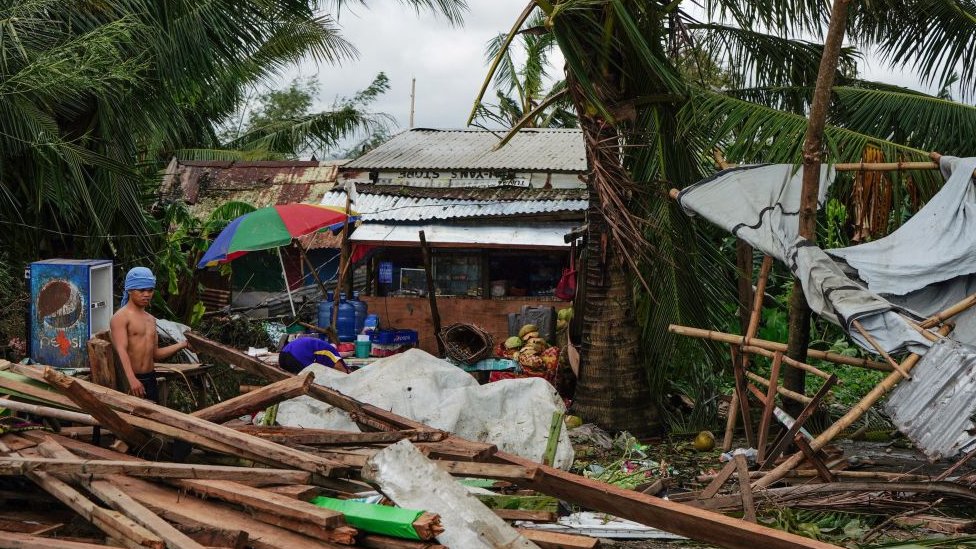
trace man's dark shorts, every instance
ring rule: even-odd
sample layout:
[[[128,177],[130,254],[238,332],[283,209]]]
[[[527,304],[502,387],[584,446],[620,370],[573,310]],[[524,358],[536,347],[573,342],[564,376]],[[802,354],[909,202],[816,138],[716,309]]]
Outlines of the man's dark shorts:
[[[154,371],[149,373],[139,374],[140,373],[135,374],[136,379],[141,382],[145,390],[145,398],[152,401],[152,402],[159,403],[159,391],[156,374]]]

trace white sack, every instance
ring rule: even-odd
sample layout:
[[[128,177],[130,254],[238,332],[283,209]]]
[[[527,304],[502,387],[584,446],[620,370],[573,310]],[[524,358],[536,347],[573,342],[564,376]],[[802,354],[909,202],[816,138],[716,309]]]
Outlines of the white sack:
[[[564,404],[553,387],[542,378],[507,380],[481,385],[470,375],[452,364],[418,349],[412,349],[407,352],[382,359],[348,375],[317,364],[309,366],[315,373],[315,382],[334,389],[348,396],[467,439],[495,444],[500,450],[541,462],[546,446],[553,412],[565,410]],[[294,427],[359,430],[344,411],[308,397],[299,397],[280,404],[276,420],[282,425]],[[567,470],[572,465],[574,454],[566,429],[561,429],[554,466]]]

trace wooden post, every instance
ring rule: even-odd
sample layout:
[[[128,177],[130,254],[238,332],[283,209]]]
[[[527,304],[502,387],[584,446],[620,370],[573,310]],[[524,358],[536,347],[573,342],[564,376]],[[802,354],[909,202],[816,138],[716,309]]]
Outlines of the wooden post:
[[[756,512],[754,502],[753,494],[749,482],[749,476],[748,465],[745,456],[741,454],[735,454],[733,461],[737,472],[741,498],[744,512],[743,519],[753,523],[757,522]]]
[[[751,272],[752,250],[750,246],[749,253],[749,270],[748,289],[752,297],[752,302],[746,314],[742,314],[741,309],[743,290],[741,277],[740,281],[740,328],[743,333],[743,344],[739,350],[745,352],[745,346],[755,337],[758,327],[765,290],[772,265],[772,256],[764,257],[757,283],[756,291],[752,293],[751,278]],[[739,403],[739,395],[737,391],[733,393],[722,447],[725,452],[731,449]],[[746,367],[747,354],[742,352],[743,367]]]
[[[783,355],[781,352],[777,352],[774,357],[772,364],[766,401],[763,411],[759,428],[759,434],[757,450],[757,462],[761,463],[765,456],[765,452],[770,425],[776,403],[775,397],[779,381],[779,373]]]
[[[327,290],[319,275],[317,270],[308,258],[300,242],[296,241],[296,245],[299,251],[300,256],[305,264],[309,269],[321,292],[323,299],[327,299]]]
[[[441,335],[441,321],[436,301],[436,288],[433,279],[431,253],[425,237],[425,232],[421,229],[419,236],[423,257],[426,280],[428,298],[430,306],[435,338],[438,347],[439,357],[445,357],[445,347]]]
[[[111,343],[97,338],[92,338],[87,342],[87,346],[89,357],[89,363],[91,370],[91,379],[93,383],[114,389],[118,389],[115,372],[114,357],[113,351]]]
[[[751,422],[750,405],[748,400],[747,381],[743,364],[735,347],[731,348],[734,375],[736,384],[736,393],[747,443],[751,447],[755,447],[756,442]]]
[[[821,168],[824,130],[840,51],[843,43],[849,0],[834,0],[809,115],[803,146],[803,174],[799,213],[799,236],[811,242],[816,243],[816,218]],[[811,313],[799,280],[795,280],[791,297],[788,323],[789,335],[787,356],[800,362],[806,362],[810,331]],[[804,371],[788,367],[784,377],[785,387],[801,394],[805,392]],[[798,406],[788,406],[787,411],[795,411]]]
[[[819,456],[817,451],[813,450],[803,435],[798,433],[794,437],[794,443],[801,452],[814,467],[818,476],[824,482],[836,482],[837,479]]]
[[[814,396],[810,403],[808,403],[796,417],[792,426],[788,429],[786,433],[765,457],[765,461],[761,463],[760,468],[768,468],[793,440],[794,435],[798,433],[800,429],[803,425],[816,410],[836,382],[836,375],[826,382]]]
[[[351,230],[349,222],[349,218],[351,211],[351,198],[346,190],[346,199],[345,208],[346,222],[343,228],[340,251],[340,267],[337,280],[334,299],[334,304],[332,310],[331,329],[336,330],[340,292],[346,292],[348,298],[352,298],[352,285],[350,280],[349,288],[344,288],[351,257],[351,246],[349,241]]]

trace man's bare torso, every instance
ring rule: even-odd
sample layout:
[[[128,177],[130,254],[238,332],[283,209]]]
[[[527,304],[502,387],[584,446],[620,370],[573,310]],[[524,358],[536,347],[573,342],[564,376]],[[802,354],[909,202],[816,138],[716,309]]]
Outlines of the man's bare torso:
[[[127,353],[131,362],[133,373],[140,374],[152,372],[154,368],[154,355],[157,344],[156,319],[147,312],[129,307],[125,307],[119,310],[116,314],[124,324],[127,337]]]

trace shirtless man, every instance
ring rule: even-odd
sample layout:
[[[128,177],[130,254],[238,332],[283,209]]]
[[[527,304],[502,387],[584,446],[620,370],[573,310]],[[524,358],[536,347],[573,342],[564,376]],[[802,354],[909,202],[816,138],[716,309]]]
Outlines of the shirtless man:
[[[158,402],[158,390],[154,369],[154,363],[170,357],[180,350],[188,347],[188,342],[184,341],[162,348],[158,348],[158,336],[156,328],[156,319],[146,311],[155,289],[156,280],[151,271],[144,267],[135,267],[127,273],[121,305],[110,322],[111,338],[119,357],[130,387],[131,394]]]

